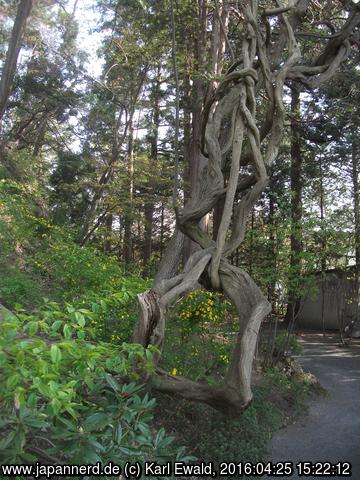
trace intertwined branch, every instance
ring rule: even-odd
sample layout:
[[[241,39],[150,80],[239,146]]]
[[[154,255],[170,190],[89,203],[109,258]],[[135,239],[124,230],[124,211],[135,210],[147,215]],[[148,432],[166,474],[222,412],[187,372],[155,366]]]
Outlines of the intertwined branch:
[[[177,231],[152,289],[139,296],[141,316],[134,335],[134,341],[146,345],[153,344],[161,349],[164,338],[167,309],[180,297],[206,279],[213,289],[222,291],[235,304],[239,317],[239,331],[231,362],[223,384],[215,387],[199,383],[158,370],[158,375],[150,380],[160,390],[194,400],[205,402],[227,413],[240,413],[252,400],[251,383],[252,364],[260,324],[270,311],[270,305],[258,287],[246,272],[230,264],[227,258],[244,240],[248,215],[267,185],[269,168],[275,161],[281,144],[285,121],[284,88],[287,81],[297,81],[312,89],[329,78],[349,53],[351,39],[360,23],[359,12],[354,6],[342,28],[331,37],[324,49],[310,65],[301,65],[302,55],[295,32],[306,14],[311,0],[290,0],[286,6],[277,1],[274,8],[260,11],[258,0],[246,0],[234,13],[242,19],[241,35],[242,49],[240,57],[232,66],[217,85],[212,81],[214,89],[204,101],[201,148],[208,161],[207,174],[202,180],[200,191],[181,211],[177,211]],[[221,199],[225,202],[219,230],[215,242],[198,224],[203,216],[210,212]],[[202,248],[191,256],[181,274],[171,275],[178,261],[183,235],[195,242]],[[259,93],[266,98],[264,121],[259,121],[257,109]],[[269,16],[275,18],[270,27]],[[271,38],[276,35],[276,42]]]

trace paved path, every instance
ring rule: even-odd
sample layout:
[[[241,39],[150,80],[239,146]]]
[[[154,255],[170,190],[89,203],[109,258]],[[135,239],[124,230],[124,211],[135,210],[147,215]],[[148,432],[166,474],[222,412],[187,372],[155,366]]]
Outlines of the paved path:
[[[304,347],[304,355],[299,359],[305,371],[309,371],[316,375],[323,387],[327,389],[329,395],[309,401],[309,414],[303,417],[298,423],[289,426],[280,431],[273,437],[271,453],[271,461],[291,461],[295,462],[304,461],[326,461],[335,463],[339,461],[347,461],[352,463],[352,479],[360,480],[360,344],[358,340],[349,347],[339,347],[338,336],[327,336],[324,341],[322,334],[307,334],[301,336],[301,342]],[[300,477],[295,475],[287,478],[320,478],[318,477]],[[332,478],[342,478],[337,476]]]

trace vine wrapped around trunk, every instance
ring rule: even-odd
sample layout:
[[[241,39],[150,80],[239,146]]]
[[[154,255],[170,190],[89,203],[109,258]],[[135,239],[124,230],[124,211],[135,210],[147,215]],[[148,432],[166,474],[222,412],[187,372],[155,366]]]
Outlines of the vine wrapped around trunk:
[[[271,310],[269,303],[259,288],[247,273],[231,264],[227,257],[241,245],[245,237],[247,217],[267,185],[269,170],[277,156],[283,135],[285,118],[284,87],[288,81],[301,83],[308,88],[314,88],[330,77],[349,53],[351,37],[360,24],[360,9],[352,4],[347,21],[331,36],[322,52],[308,64],[301,64],[302,56],[296,34],[311,4],[310,0],[289,1],[287,7],[276,1],[273,9],[261,9],[257,0],[245,0],[238,9],[232,6],[232,13],[240,18],[241,54],[219,82],[211,81],[212,92],[208,93],[204,102],[202,120],[202,151],[208,161],[206,176],[203,177],[196,198],[192,198],[182,210],[176,209],[177,224],[175,233],[161,264],[152,289],[139,296],[140,317],[134,333],[134,342],[147,346],[151,344],[161,349],[164,339],[167,311],[176,300],[198,285],[223,292],[235,305],[239,319],[239,330],[232,357],[223,385],[212,386],[169,374],[158,368],[157,374],[148,380],[156,389],[192,400],[204,402],[219,410],[229,414],[238,414],[246,408],[252,400],[251,381],[252,365],[258,334],[262,321]],[[200,228],[199,224],[204,215],[212,211],[221,199],[224,205],[216,241]],[[191,255],[181,273],[176,273],[185,237],[197,243],[201,249]],[[259,98],[265,99],[259,109]]]

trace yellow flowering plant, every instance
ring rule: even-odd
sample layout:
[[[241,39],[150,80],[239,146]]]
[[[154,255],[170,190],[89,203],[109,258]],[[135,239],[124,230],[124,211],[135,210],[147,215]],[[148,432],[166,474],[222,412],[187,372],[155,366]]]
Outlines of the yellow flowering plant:
[[[217,292],[211,292],[203,290],[195,290],[190,292],[182,302],[178,312],[176,313],[181,321],[183,336],[189,335],[198,332],[198,333],[208,329],[209,327],[218,325],[224,322],[233,312],[233,308],[230,302],[221,294]]]
[[[167,334],[167,341],[164,348],[163,361],[164,366],[173,375],[185,375],[191,378],[198,379],[206,375],[207,381],[211,381],[211,373],[215,376],[223,374],[225,368],[229,363],[231,344],[229,337],[234,329],[235,313],[229,301],[220,293],[201,290],[195,290],[190,292],[172,312],[173,320]]]

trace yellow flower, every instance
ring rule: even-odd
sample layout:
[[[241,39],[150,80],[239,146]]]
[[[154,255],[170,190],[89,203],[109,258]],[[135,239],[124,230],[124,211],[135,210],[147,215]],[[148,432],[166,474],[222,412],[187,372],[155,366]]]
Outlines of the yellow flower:
[[[220,357],[223,361],[223,362],[227,364],[229,363],[229,359],[227,355],[220,355]]]
[[[174,368],[172,370],[172,375],[176,376],[177,374],[177,370],[178,369]]]

